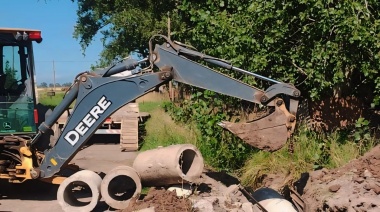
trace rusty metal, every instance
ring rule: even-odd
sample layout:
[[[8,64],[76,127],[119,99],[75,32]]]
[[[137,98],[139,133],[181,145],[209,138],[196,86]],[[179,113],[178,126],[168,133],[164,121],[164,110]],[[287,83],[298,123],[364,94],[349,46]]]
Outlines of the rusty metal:
[[[162,80],[164,80],[172,78],[172,70],[171,72],[172,68],[170,67],[165,67],[160,71],[159,76],[159,78]]]
[[[257,148],[268,151],[272,152],[277,150],[281,148],[285,145],[287,140],[293,132],[295,125],[295,119],[294,115],[290,114],[286,108],[284,104],[275,104],[275,111],[269,115],[257,120],[252,121],[247,123],[239,123],[223,122],[219,124],[219,125],[228,130],[237,136],[250,145]],[[275,103],[283,102],[283,99],[277,98],[273,101],[277,102]]]
[[[306,202],[304,201],[299,193],[292,188],[290,187],[289,186],[290,196],[293,203],[296,207],[298,211],[299,212],[307,212],[308,210]]]
[[[260,202],[256,200],[244,187],[239,184],[238,186],[239,188],[245,196],[248,196],[258,207],[258,208],[264,212],[269,212],[259,203]]]

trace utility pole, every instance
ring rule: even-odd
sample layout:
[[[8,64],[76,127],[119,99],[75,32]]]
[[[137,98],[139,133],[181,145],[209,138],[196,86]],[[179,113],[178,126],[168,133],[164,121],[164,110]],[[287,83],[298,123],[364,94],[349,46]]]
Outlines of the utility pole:
[[[53,80],[54,86],[53,84],[54,90],[55,91],[56,90],[56,86],[55,77],[55,64],[53,59]]]

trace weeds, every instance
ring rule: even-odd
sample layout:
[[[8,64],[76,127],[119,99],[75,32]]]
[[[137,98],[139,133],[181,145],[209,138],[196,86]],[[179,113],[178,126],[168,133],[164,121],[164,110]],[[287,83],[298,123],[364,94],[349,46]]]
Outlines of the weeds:
[[[302,173],[324,168],[334,168],[339,167],[347,163],[351,160],[357,158],[375,146],[378,141],[374,138],[363,139],[359,141],[356,140],[352,133],[347,133],[347,131],[335,131],[327,136],[323,136],[319,133],[311,131],[307,128],[305,124],[301,124],[294,136],[294,154],[290,154],[286,147],[274,153],[270,153],[261,151],[254,154],[247,160],[243,168],[239,170],[242,182],[245,185],[254,187],[259,185],[264,175],[275,174],[284,176],[288,176],[289,183],[299,178]]]
[[[45,92],[40,92],[39,95],[39,100],[38,98],[39,103],[40,103],[46,106],[55,107],[62,101],[64,96],[64,92],[57,92],[56,91],[55,96],[47,96],[47,93]]]
[[[143,142],[141,146],[141,151],[157,148],[159,146],[168,146],[174,144],[182,144],[186,143],[195,144],[197,139],[196,133],[192,130],[188,128],[183,125],[174,123],[174,122],[166,112],[161,108],[162,102],[144,102],[139,104],[140,111],[145,112],[149,112],[151,116],[145,124],[146,134],[147,135],[143,138]]]
[[[140,103],[140,111],[146,111],[151,113],[151,118],[146,124],[146,129],[148,133],[145,138],[142,150],[155,148],[158,146],[167,146],[172,144],[189,143],[196,145],[202,153],[206,163],[214,169],[218,170],[222,169],[230,171],[240,176],[243,185],[255,187],[260,184],[265,175],[272,174],[276,174],[286,176],[286,183],[291,183],[298,179],[304,173],[323,168],[334,168],[339,167],[360,156],[375,146],[379,142],[374,137],[368,136],[371,132],[368,127],[368,123],[364,120],[359,120],[355,128],[351,130],[337,130],[328,134],[321,132],[311,131],[305,123],[301,123],[298,127],[292,138],[293,142],[294,153],[289,153],[287,146],[276,152],[271,153],[257,150],[248,147],[240,140],[231,140],[227,133],[214,128],[215,123],[220,120],[215,120],[208,117],[215,115],[214,113],[204,115],[205,117],[196,116],[191,119],[189,117],[192,112],[191,108],[183,105],[180,110],[176,110],[176,107],[167,107],[173,105],[162,102],[148,102]],[[166,105],[165,109],[173,115],[175,121],[180,123],[176,123],[161,109]],[[236,166],[241,161],[240,169],[230,169]],[[203,121],[197,124],[195,123],[200,120]],[[218,139],[213,135],[218,134]]]

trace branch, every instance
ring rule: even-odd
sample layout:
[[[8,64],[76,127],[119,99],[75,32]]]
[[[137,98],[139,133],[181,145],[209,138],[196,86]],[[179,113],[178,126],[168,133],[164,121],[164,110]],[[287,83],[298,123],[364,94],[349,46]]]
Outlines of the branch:
[[[301,68],[301,67],[297,66],[293,61],[291,62],[293,66],[297,68],[298,71],[302,74],[307,76],[306,72]]]

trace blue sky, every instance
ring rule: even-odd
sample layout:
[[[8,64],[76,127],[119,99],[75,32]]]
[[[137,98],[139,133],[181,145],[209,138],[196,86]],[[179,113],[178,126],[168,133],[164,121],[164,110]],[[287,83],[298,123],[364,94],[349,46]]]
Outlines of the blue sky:
[[[42,31],[43,40],[40,44],[34,43],[34,52],[37,83],[45,82],[49,83],[53,83],[53,59],[55,63],[56,82],[63,83],[68,82],[72,82],[77,73],[90,69],[91,64],[95,64],[103,47],[99,37],[96,37],[90,46],[86,49],[85,56],[83,56],[79,42],[73,37],[74,27],[77,18],[76,14],[77,4],[67,0],[40,0],[1,0],[0,15],[0,27],[21,28],[25,28],[38,29]]]

